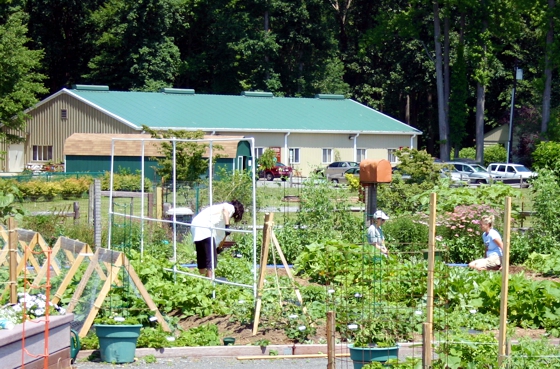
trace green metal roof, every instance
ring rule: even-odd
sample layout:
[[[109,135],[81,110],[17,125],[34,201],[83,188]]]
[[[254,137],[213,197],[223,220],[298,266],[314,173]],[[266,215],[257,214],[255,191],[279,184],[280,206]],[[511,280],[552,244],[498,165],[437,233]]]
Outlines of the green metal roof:
[[[356,133],[421,134],[421,131],[355,101],[335,95],[318,95],[320,98],[290,98],[274,97],[265,93],[246,93],[240,96],[230,95],[209,95],[190,93],[173,93],[157,92],[130,92],[87,90],[75,89],[71,90],[63,89],[49,98],[49,100],[63,93],[71,95],[84,102],[103,111],[133,128],[141,129],[142,124],[157,129],[182,129],[212,131],[283,132]]]

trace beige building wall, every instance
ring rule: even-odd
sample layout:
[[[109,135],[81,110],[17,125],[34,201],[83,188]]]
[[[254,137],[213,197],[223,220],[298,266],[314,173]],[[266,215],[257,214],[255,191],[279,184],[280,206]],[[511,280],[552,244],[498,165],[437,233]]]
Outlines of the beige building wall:
[[[33,146],[52,146],[52,162],[56,163],[64,161],[63,151],[65,140],[74,133],[137,133],[139,132],[109,116],[65,94],[61,94],[30,111],[31,118],[27,122],[25,129],[21,132],[21,136],[25,137],[24,150],[24,163],[29,164],[35,163],[44,164],[46,160],[41,161],[33,160]],[[9,158],[5,157],[0,164],[5,172]],[[62,110],[66,110],[67,118],[62,118]]]
[[[411,145],[411,135],[367,134],[361,133],[354,139],[357,134],[293,133],[287,134],[283,132],[268,132],[256,133],[239,131],[219,132],[217,135],[255,137],[255,147],[260,148],[276,147],[280,149],[281,161],[287,164],[291,164],[302,176],[307,176],[318,167],[324,167],[330,162],[335,161],[335,157],[345,161],[355,161],[354,149],[365,149],[366,158],[377,159],[388,159],[388,149],[397,149],[401,147],[407,147]],[[23,151],[23,163],[28,164],[36,163],[45,165],[46,161],[33,161],[33,146],[52,146],[52,161],[55,163],[64,161],[64,145],[67,138],[76,133],[130,134],[139,132],[114,118],[109,114],[98,110],[66,94],[61,94],[46,101],[29,112],[31,116],[25,129],[20,132],[11,132],[19,135],[25,140],[23,145],[19,145]],[[289,152],[291,148],[299,149],[300,163],[289,163]],[[332,149],[331,161],[323,161],[323,149]],[[7,154],[4,159],[0,160],[0,169],[6,171],[8,166],[9,158]],[[413,137],[412,145],[417,148],[417,137]],[[3,145],[1,150],[8,151],[8,146]],[[62,110],[66,111],[66,117],[62,116]]]

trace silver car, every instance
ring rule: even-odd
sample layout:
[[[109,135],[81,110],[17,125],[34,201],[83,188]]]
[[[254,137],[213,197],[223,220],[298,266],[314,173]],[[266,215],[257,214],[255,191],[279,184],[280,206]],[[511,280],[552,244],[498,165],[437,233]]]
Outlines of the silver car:
[[[454,162],[446,162],[442,164],[449,164],[454,166],[457,171],[461,176],[461,180],[465,180],[470,183],[483,184],[487,184],[492,182],[492,176],[484,167],[479,164],[472,163]]]
[[[338,162],[334,162],[328,165],[324,172],[324,176],[328,179],[326,180],[331,180],[332,175],[340,175],[347,171],[348,169],[358,167],[359,169],[359,164],[358,162],[346,161],[342,161]]]
[[[353,175],[357,178],[359,179],[360,174],[360,170],[359,166],[357,167],[353,167],[349,169],[348,168],[345,172],[341,173],[334,174],[329,177],[329,180],[334,183],[348,184],[348,181],[346,177],[346,174]]]

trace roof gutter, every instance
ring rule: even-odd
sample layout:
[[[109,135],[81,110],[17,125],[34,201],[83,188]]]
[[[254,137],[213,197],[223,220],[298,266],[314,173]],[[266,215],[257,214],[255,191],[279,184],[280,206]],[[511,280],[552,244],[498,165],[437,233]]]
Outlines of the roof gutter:
[[[286,165],[290,165],[289,161],[289,157],[288,140],[288,136],[292,133],[290,132],[286,132],[284,138],[284,158],[283,160]]]
[[[354,157],[353,161],[356,162],[357,160],[357,139],[360,134],[358,131],[353,137],[353,149]]]

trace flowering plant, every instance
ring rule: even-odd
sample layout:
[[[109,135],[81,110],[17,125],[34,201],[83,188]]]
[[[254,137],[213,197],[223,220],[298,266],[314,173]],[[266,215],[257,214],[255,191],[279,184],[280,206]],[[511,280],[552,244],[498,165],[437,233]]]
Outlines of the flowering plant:
[[[135,317],[133,317],[127,314],[119,314],[115,312],[111,312],[105,316],[102,311],[94,320],[94,324],[111,325],[135,325],[140,324],[139,320]]]
[[[442,219],[438,222],[443,228],[444,237],[449,239],[456,238],[465,237],[478,240],[481,234],[480,227],[480,220],[483,216],[492,215],[497,219],[500,213],[488,205],[481,205],[475,204],[473,205],[466,205],[456,206],[453,212],[447,212]]]
[[[5,307],[0,308],[0,318],[7,319],[13,323],[18,324],[28,320],[39,318],[44,316],[49,308],[49,315],[63,315],[67,312],[65,309],[57,305],[47,301],[45,295],[41,294],[32,295],[27,293],[18,293],[18,303],[4,306]]]

